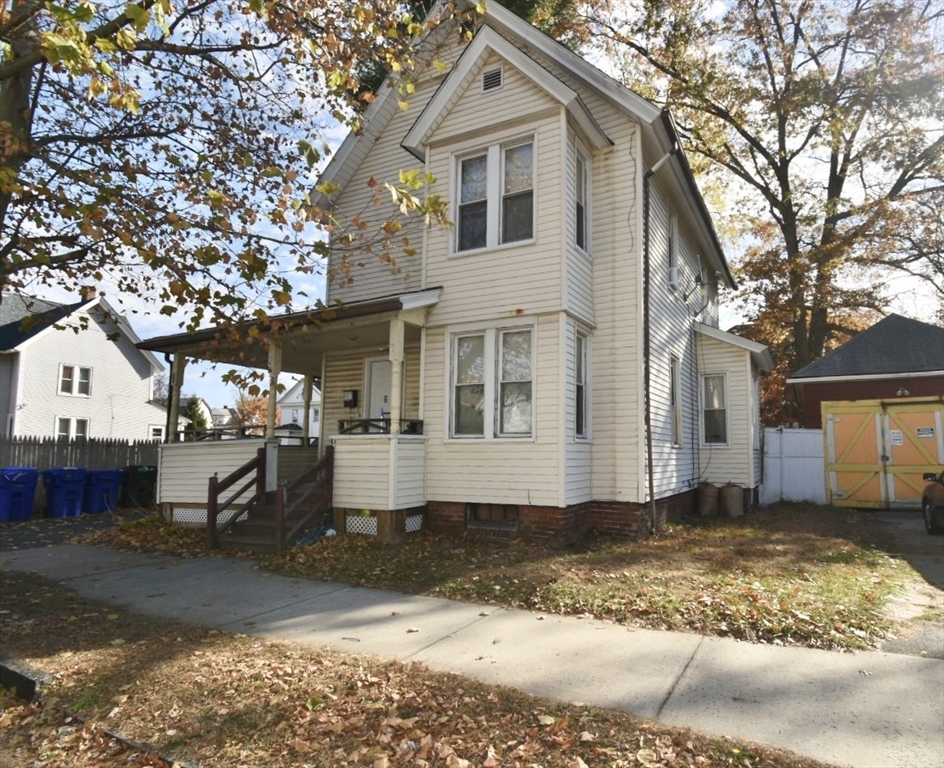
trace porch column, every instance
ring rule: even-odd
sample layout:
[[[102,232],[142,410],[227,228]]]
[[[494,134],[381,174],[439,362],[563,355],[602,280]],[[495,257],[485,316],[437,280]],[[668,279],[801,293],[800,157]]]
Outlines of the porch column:
[[[178,437],[180,406],[180,396],[184,380],[184,375],[187,359],[182,353],[175,353],[172,367],[172,378],[170,384],[168,411],[168,429],[167,442],[173,443],[178,442]]]
[[[390,392],[391,402],[390,406],[391,434],[400,434],[400,422],[402,415],[402,392],[405,324],[402,318],[398,316],[390,320],[389,337],[389,357],[391,364],[391,385]]]
[[[281,340],[272,338],[269,345],[268,354],[269,385],[268,394],[268,403],[265,436],[268,441],[274,439],[275,422],[277,413],[278,385],[278,378],[281,370],[282,352]]]
[[[312,376],[307,374],[303,377],[303,435],[303,445],[308,447],[310,439],[310,409],[312,393]]]

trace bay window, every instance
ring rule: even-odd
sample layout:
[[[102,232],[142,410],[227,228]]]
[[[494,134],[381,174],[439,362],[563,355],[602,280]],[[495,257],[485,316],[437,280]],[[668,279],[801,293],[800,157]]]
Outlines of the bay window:
[[[456,228],[456,252],[463,252],[533,239],[534,225],[534,180],[533,139],[514,143],[490,145],[486,150],[459,159],[457,171],[458,178]]]
[[[452,337],[451,436],[457,438],[528,437],[532,436],[533,404],[533,378],[532,329],[518,327],[507,329],[490,329],[474,333],[457,334]]]

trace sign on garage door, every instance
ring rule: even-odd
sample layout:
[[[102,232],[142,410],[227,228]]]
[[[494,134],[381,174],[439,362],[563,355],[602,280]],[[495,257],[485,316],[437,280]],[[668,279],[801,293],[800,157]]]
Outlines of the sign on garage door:
[[[924,484],[921,476],[927,472],[939,472],[944,463],[944,402],[939,398],[903,398],[895,401],[850,401],[822,402],[822,408],[826,456],[827,492],[829,503],[836,506],[889,509],[919,507]]]

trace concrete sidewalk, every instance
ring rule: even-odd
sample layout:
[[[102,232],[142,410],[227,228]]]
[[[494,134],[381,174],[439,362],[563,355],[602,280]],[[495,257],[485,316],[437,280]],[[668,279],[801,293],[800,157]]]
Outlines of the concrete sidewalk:
[[[827,762],[864,767],[941,768],[944,764],[944,661],[874,652],[850,654],[752,644],[688,634],[628,628],[604,622],[519,611],[278,576],[256,568],[252,561],[217,558],[182,559],[121,553],[93,547],[64,545],[0,553],[0,568],[36,573],[62,582],[80,594],[142,614],[173,618],[219,629],[389,658],[420,661],[432,668],[514,687],[536,695],[618,709],[658,721],[792,750]]]

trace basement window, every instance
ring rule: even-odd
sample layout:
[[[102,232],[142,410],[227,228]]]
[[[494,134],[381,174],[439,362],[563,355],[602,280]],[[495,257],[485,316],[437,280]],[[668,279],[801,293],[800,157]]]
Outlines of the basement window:
[[[518,520],[518,505],[487,503],[468,503],[467,508],[467,521],[469,527],[480,528],[516,529]]]

